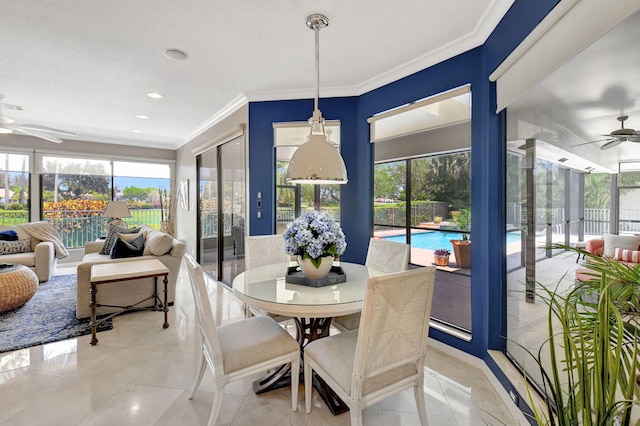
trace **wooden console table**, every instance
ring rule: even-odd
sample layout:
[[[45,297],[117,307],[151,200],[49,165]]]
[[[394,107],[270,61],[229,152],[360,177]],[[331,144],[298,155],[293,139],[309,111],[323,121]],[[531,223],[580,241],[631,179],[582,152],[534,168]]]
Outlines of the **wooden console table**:
[[[163,328],[169,328],[168,317],[168,279],[169,269],[160,261],[156,259],[146,259],[121,262],[98,264],[91,266],[91,301],[90,305],[91,309],[91,345],[95,345],[99,342],[96,336],[96,328],[99,321],[96,318],[96,308],[101,306],[110,307],[121,308],[121,311],[115,312],[99,320],[102,321],[125,312],[143,310],[164,311],[164,321]],[[97,286],[103,284],[126,281],[146,278],[154,278],[154,294],[130,306],[111,305],[99,304],[97,301]],[[164,297],[162,302],[158,296],[157,281],[159,276],[164,276]],[[138,305],[152,299],[154,306],[140,307]]]

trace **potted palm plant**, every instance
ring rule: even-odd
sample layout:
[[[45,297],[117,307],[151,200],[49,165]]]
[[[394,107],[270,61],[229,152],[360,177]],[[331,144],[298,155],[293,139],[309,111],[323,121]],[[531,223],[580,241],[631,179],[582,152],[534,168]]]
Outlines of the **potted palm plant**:
[[[462,240],[449,240],[452,244],[457,265],[461,268],[471,268],[471,241],[469,237],[471,226],[471,213],[470,209],[464,209],[453,215],[452,219],[462,233]]]
[[[537,293],[548,306],[548,338],[536,355],[532,354],[542,373],[542,394],[545,404],[537,406],[530,392],[530,398],[536,420],[539,425],[614,425],[627,426],[632,424],[631,409],[640,402],[637,379],[640,368],[640,319],[638,315],[638,290],[640,286],[640,266],[631,266],[609,259],[587,254],[589,268],[593,270],[592,279],[581,283],[565,294],[544,287]],[[542,350],[548,345],[548,351]]]

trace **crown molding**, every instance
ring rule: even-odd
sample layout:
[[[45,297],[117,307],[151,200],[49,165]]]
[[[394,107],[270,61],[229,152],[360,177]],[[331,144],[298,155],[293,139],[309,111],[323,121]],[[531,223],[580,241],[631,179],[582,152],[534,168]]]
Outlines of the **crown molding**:
[[[248,103],[249,101],[247,97],[244,93],[241,93],[223,108],[195,129],[182,143],[184,145],[223,120]]]
[[[493,0],[486,9],[483,15],[476,26],[471,32],[427,53],[353,86],[344,86],[320,87],[320,97],[342,97],[359,96],[418,72],[479,46],[484,43],[511,6],[515,0]],[[185,139],[184,144],[190,141],[231,114],[239,108],[250,102],[274,101],[304,99],[313,99],[315,95],[315,88],[303,88],[305,89],[282,90],[261,90],[244,92],[239,95],[222,109],[202,124]]]

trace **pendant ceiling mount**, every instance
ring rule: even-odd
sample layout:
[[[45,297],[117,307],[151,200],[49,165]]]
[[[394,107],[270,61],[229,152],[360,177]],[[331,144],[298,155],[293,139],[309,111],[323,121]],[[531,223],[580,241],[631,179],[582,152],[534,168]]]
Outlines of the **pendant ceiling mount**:
[[[306,23],[309,28],[313,30],[318,29],[322,29],[326,28],[329,24],[329,20],[325,15],[319,14],[312,14],[306,18]]]

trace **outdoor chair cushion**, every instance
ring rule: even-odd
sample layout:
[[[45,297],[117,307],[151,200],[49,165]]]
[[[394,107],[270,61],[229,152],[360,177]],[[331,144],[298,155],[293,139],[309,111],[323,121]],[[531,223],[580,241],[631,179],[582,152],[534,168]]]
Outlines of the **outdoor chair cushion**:
[[[622,235],[606,234],[604,237],[604,247],[603,256],[611,258],[615,258],[615,248],[619,248],[631,250],[638,250],[640,243],[640,236],[630,235]]]

